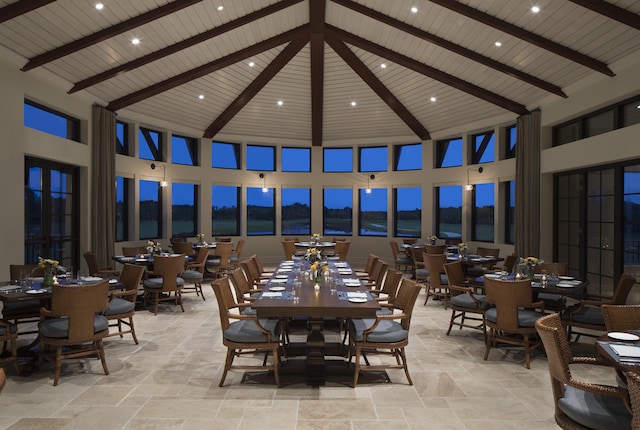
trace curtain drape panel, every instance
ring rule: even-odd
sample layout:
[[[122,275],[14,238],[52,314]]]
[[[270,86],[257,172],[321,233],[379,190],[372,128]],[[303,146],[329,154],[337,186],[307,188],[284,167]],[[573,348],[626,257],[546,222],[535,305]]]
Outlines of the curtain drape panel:
[[[115,215],[116,211],[115,165],[116,143],[116,115],[102,107],[93,105],[92,142],[91,217],[90,221],[91,241],[92,250],[96,255],[99,265],[104,266],[110,265],[113,257],[116,231]]]
[[[526,115],[520,116],[517,120],[516,163],[515,196],[515,252],[519,257],[539,256],[540,246],[540,131],[541,112],[537,110]]]

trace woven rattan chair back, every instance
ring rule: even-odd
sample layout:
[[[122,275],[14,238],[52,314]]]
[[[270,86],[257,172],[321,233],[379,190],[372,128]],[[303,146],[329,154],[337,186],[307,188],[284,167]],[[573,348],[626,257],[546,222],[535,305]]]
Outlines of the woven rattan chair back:
[[[607,332],[616,331],[627,331],[640,329],[640,305],[615,305],[603,304],[601,308]]]
[[[146,248],[143,246],[139,246],[129,247],[123,246],[122,249],[122,254],[127,257],[134,257],[139,255],[144,254],[147,252]]]
[[[44,269],[37,266],[37,264],[26,264],[20,265],[12,264],[9,266],[10,272],[10,279],[14,281],[23,279],[24,277],[37,276],[44,276]]]
[[[146,269],[144,266],[136,265],[127,263],[123,267],[119,280],[124,286],[126,291],[137,292],[140,286],[142,278]],[[122,298],[132,302],[136,300],[136,294],[129,294],[121,296]]]
[[[446,249],[446,245],[434,245],[426,244],[423,252],[427,254],[444,254]]]
[[[486,300],[496,307],[497,317],[495,325],[497,330],[502,330],[512,332],[518,332],[519,328],[518,319],[518,308],[531,307],[532,303],[532,298],[531,281],[528,279],[508,281],[489,278],[485,276],[483,281],[486,293]]]
[[[348,253],[350,246],[351,241],[342,240],[344,241],[340,241],[336,242],[335,250],[335,254],[337,255],[340,260],[345,261],[347,260]]]
[[[383,281],[380,290],[380,292],[387,295],[388,297],[387,301],[390,303],[394,303],[397,295],[400,284],[403,278],[403,273],[404,272],[392,269],[387,269],[386,274]]]
[[[449,286],[453,285],[463,287],[465,286],[465,276],[461,261],[454,261],[456,262],[447,263],[443,265],[448,280]],[[451,297],[457,296],[459,294],[466,294],[466,292],[456,289],[451,289],[451,287],[449,292]]]
[[[183,254],[187,256],[191,257],[195,255],[195,251],[193,247],[193,243],[184,241],[182,242],[176,242],[172,244],[172,248],[174,253]]]
[[[539,264],[534,267],[534,271],[537,273],[542,273],[543,269],[546,273],[551,275],[566,276],[568,271],[568,263],[564,262],[546,262]]]
[[[52,285],[51,304],[52,317],[67,317],[69,322],[68,335],[67,339],[68,343],[83,343],[96,338],[96,334],[94,331],[94,316],[99,313],[103,312],[108,306],[108,280],[104,280],[94,284],[80,285],[60,285],[56,284]],[[109,330],[104,330],[105,336]]]
[[[176,255],[163,256],[157,255],[154,258],[154,267],[153,271],[154,275],[159,275],[163,278],[162,287],[162,292],[172,292],[177,290],[177,279],[182,272],[183,274],[185,267],[185,256],[181,253]]]
[[[292,260],[296,252],[295,242],[292,240],[282,240],[282,243],[281,241],[283,247],[285,260]]]

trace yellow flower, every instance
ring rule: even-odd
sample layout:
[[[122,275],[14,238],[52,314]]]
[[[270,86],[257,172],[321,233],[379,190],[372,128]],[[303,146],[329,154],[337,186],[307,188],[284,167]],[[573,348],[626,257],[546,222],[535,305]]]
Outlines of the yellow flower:
[[[316,270],[317,270],[319,266],[319,262],[317,261],[313,263],[312,263],[310,267],[310,269],[315,271]]]
[[[459,249],[467,249],[467,244],[463,242],[459,242],[461,243],[457,243],[459,244],[457,245]]]
[[[429,240],[432,241],[438,240],[438,237],[434,235],[433,235],[429,237]]]

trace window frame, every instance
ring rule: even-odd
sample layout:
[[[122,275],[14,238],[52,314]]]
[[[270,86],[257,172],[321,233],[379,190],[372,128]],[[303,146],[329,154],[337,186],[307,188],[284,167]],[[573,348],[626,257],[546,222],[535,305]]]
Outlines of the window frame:
[[[463,158],[463,150],[464,142],[462,137],[455,137],[436,141],[435,156],[435,168],[443,168],[458,167],[462,166]],[[458,164],[444,166],[443,164],[445,160],[447,152],[451,143],[460,141],[461,151],[461,157]]]
[[[268,145],[246,144],[245,147],[246,163],[245,170],[248,171],[271,172],[275,172],[276,170],[277,154],[276,147],[272,145]],[[272,163],[272,167],[270,168],[261,167],[257,168],[249,167],[249,163],[254,161],[250,160],[250,148],[270,149],[272,153],[271,158]]]
[[[487,243],[495,243],[495,184],[491,182],[492,183],[487,183],[475,184],[472,192],[471,201],[472,199],[471,208],[471,237],[473,241]],[[478,238],[478,228],[480,224],[478,224],[478,212],[479,208],[477,205],[477,195],[479,187],[484,187],[490,185],[492,186],[493,194],[492,217],[492,222],[491,226],[492,236],[490,239],[482,238]]]
[[[193,183],[183,182],[171,182],[172,191],[171,212],[172,213],[171,226],[171,237],[194,237],[197,233],[199,222],[198,216],[199,212],[199,185]],[[175,227],[176,218],[175,214],[176,206],[173,199],[176,195],[174,187],[182,185],[189,185],[193,187],[193,205],[192,209],[193,213],[191,214],[193,218],[193,230],[189,231],[190,232],[176,234],[174,227]]]
[[[510,159],[515,158],[516,154],[517,136],[517,126],[518,125],[515,124],[505,127],[505,145],[504,147],[505,159]],[[513,147],[511,147],[512,139],[511,134],[511,130],[515,131],[514,132],[513,141]]]
[[[322,222],[322,227],[323,235],[326,236],[330,235],[335,236],[353,236],[353,189],[344,187],[327,187],[323,188],[322,205],[323,203]],[[329,217],[328,216],[328,210],[341,210],[338,208],[328,209],[326,205],[326,194],[328,190],[347,190],[351,193],[350,208],[351,215],[349,224],[350,228],[350,232],[327,232],[327,226],[326,221]]]
[[[388,145],[378,145],[374,146],[366,146],[358,147],[358,172],[367,173],[384,172],[388,172],[388,163],[389,149]],[[384,170],[376,169],[371,169],[363,170],[363,152],[366,152],[368,150],[379,150],[384,148],[385,152],[385,166]]]
[[[211,212],[211,217],[210,232],[213,237],[218,236],[239,236],[241,231],[241,222],[242,200],[242,186],[224,185],[220,185],[212,184],[211,189],[211,205],[212,203]],[[236,188],[235,217],[235,231],[232,233],[222,230],[217,230],[213,227],[216,222],[221,220],[219,219],[214,219],[216,212],[213,205],[214,201],[214,195],[213,197],[214,187],[221,187]]]
[[[172,164],[180,165],[195,166],[199,166],[199,156],[198,139],[196,138],[183,135],[176,134],[172,134],[171,138],[172,144],[171,148],[172,152]],[[174,139],[183,139],[186,145],[188,155],[191,160],[191,163],[183,163],[175,160],[179,160],[175,155],[175,144]]]
[[[246,192],[245,209],[246,219],[245,223],[246,225],[246,236],[275,236],[276,232],[276,197],[275,188],[268,188],[268,191],[265,193],[262,187],[245,187]],[[250,231],[250,225],[251,217],[249,201],[249,193],[254,191],[252,190],[258,190],[254,192],[259,192],[263,194],[269,194],[271,195],[272,202],[271,206],[266,208],[270,209],[270,213],[272,225],[272,229],[270,233],[266,233],[262,232],[257,233]]]
[[[116,154],[128,156],[130,155],[130,138],[129,134],[130,124],[126,122],[122,121],[116,120]],[[117,130],[119,125],[123,127],[123,138],[124,142],[120,141]]]
[[[495,130],[489,130],[484,132],[473,134],[471,137],[472,145],[470,145],[471,155],[471,161],[470,159],[472,165],[488,163],[495,162]],[[490,160],[481,161],[490,145],[492,138],[493,142],[494,153],[490,155]],[[478,146],[477,140],[482,136],[482,140]]]
[[[313,214],[312,207],[312,200],[311,198],[312,192],[311,188],[305,187],[282,187],[281,190],[280,208],[281,214],[280,221],[281,235],[286,236],[291,236],[304,235],[309,236],[313,233],[311,231],[312,225],[312,218]],[[286,232],[284,222],[285,224],[285,214],[286,212],[284,204],[286,190],[308,190],[308,231],[290,232]]]
[[[211,141],[211,167],[216,169],[237,170],[242,170],[242,156],[241,145],[237,143],[217,141],[213,140],[215,141]],[[229,145],[231,148],[235,158],[236,162],[236,167],[232,167],[218,166],[214,165],[215,160],[214,155],[215,157],[214,145]]]
[[[353,151],[354,147],[339,147],[335,148],[323,148],[323,173],[353,173],[353,158],[354,154]],[[349,154],[351,161],[349,170],[327,170],[327,160],[330,160],[332,158],[341,158],[337,155],[331,157],[327,157],[327,151],[349,151]]]
[[[398,202],[399,204],[398,195],[398,190],[405,189],[418,189],[422,195],[422,186],[414,187],[406,187],[396,187],[392,189],[393,209],[393,236],[396,237],[419,238],[422,236],[422,199],[420,199],[420,209],[414,209],[414,210],[419,210],[418,217],[419,230],[418,230],[417,234],[412,235],[410,234],[401,234],[398,224],[399,219]]]
[[[158,199],[157,204],[157,230],[156,234],[149,236],[142,236],[142,228],[139,227],[142,221],[141,217],[143,215],[141,206],[142,202],[139,198],[138,202],[139,214],[138,218],[139,236],[139,240],[155,240],[163,237],[163,206],[164,208],[163,199],[164,194],[163,189],[160,185],[160,181],[146,180],[140,180],[139,185],[141,188],[142,182],[154,183],[157,184]],[[142,189],[139,194],[139,197],[141,197]]]
[[[358,202],[358,236],[365,237],[388,237],[389,233],[388,228],[388,220],[389,216],[388,209],[388,188],[360,188],[358,194],[359,201]],[[363,210],[363,202],[367,199],[375,198],[375,194],[381,193],[384,192],[385,204],[384,215],[384,220],[379,220],[381,224],[384,221],[384,234],[376,234],[370,233],[368,234],[363,232],[364,219],[363,218],[364,213]]]
[[[28,105],[36,109],[58,117],[66,121],[66,132],[64,136],[41,129],[32,127],[26,124],[26,115],[24,115],[24,106],[23,109],[23,126],[45,133],[65,139],[81,143],[81,120],[72,116],[29,99],[25,98],[24,101],[24,105]]]
[[[147,127],[140,126],[138,129],[139,142],[138,154],[138,158],[145,160],[161,162],[167,161],[163,157],[165,144],[164,141],[165,140],[163,132]],[[141,148],[140,148],[143,143],[147,146],[153,158],[145,158],[141,156]],[[150,133],[157,133],[158,137],[158,147],[156,148]],[[140,137],[143,137],[144,142],[140,141]]]
[[[115,216],[116,220],[115,241],[118,242],[128,241],[131,237],[130,230],[130,219],[129,219],[131,211],[131,187],[134,180],[123,176],[116,176],[116,205]],[[122,194],[123,192],[121,217],[122,227],[122,237],[118,237],[118,230],[117,225],[119,221],[118,218],[119,213],[118,206],[119,205],[118,198],[118,190],[117,186],[119,177],[122,179]]]
[[[422,143],[415,143],[411,144],[393,145],[393,171],[413,171],[422,170],[422,153],[423,147]],[[420,153],[419,162],[420,166],[418,168],[406,169],[400,169],[399,166],[401,155],[402,149],[408,147],[415,147],[420,147]]]

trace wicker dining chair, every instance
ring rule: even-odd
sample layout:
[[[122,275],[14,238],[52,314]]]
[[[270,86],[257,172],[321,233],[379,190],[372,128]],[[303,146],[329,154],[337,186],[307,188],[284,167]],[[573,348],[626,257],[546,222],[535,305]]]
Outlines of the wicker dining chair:
[[[110,266],[106,266],[100,267],[98,263],[97,258],[95,254],[91,252],[85,252],[83,255],[88,267],[89,273],[92,276],[120,276],[120,271],[115,269]]]
[[[632,430],[640,430],[640,374],[633,372],[627,372],[626,376],[630,403],[632,411]]]
[[[154,315],[157,315],[159,302],[171,301],[184,312],[184,308],[182,302],[182,289],[184,285],[184,280],[179,276],[185,271],[185,257],[181,254],[176,255],[162,256],[158,255],[154,257],[154,268],[153,272],[157,277],[147,278],[143,283],[144,292],[143,307],[147,307],[147,300],[152,300],[154,307]]]
[[[355,274],[360,278],[368,278],[370,277],[370,273],[373,265],[379,258],[377,255],[370,253],[367,259],[363,268],[354,270]]]
[[[173,252],[179,254],[183,254],[188,257],[193,257],[196,255],[196,251],[193,246],[193,243],[185,241],[177,242],[172,243],[172,248]]]
[[[412,258],[408,256],[406,252],[401,251],[396,241],[393,240],[389,242],[392,252],[394,265],[396,270],[400,270],[407,271],[413,269],[413,262]]]
[[[199,296],[204,300],[206,300],[202,288],[202,284],[204,280],[204,275],[205,267],[209,251],[207,248],[203,247],[198,249],[195,260],[192,262],[187,262],[185,266],[185,270],[180,277],[184,280],[184,285],[182,290],[182,294],[189,293],[194,293]]]
[[[414,246],[410,247],[413,263],[414,278],[417,282],[425,284],[428,278],[428,272],[425,265],[424,260],[424,254],[425,246],[423,245],[421,246]]]
[[[81,285],[60,285],[56,284],[52,285],[51,304],[50,309],[41,308],[42,320],[39,324],[39,338],[40,346],[38,363],[40,367],[45,359],[55,364],[54,378],[53,385],[58,385],[63,360],[91,356],[96,356],[100,358],[105,375],[109,374],[105,357],[103,342],[103,338],[107,336],[109,323],[106,317],[102,314],[108,306],[108,281],[104,280],[97,283]],[[51,352],[49,347],[53,347],[55,351]]]
[[[329,260],[333,260],[346,261],[351,242],[346,240],[336,242],[335,249],[335,254],[326,258]]]
[[[229,261],[233,269],[237,268],[239,266],[240,262],[241,255],[243,250],[245,241],[242,239],[240,239],[233,250],[231,256],[229,257]]]
[[[575,379],[572,375],[570,365],[574,364],[591,365],[606,364],[593,357],[574,357],[571,350],[561,319],[558,314],[554,313],[537,319],[535,326],[544,346],[548,362],[554,401],[556,423],[563,429],[630,429],[632,416],[627,409],[627,391],[618,387],[595,384],[582,380]]]
[[[538,294],[538,300],[544,301],[545,305],[545,310],[555,312],[562,312],[566,307],[567,300],[564,296],[557,294],[542,292]],[[568,269],[568,263],[564,262],[545,262],[537,265],[533,268],[535,273],[545,273],[547,277],[551,275],[562,276],[567,275]]]
[[[122,252],[123,256],[128,257],[134,257],[147,253],[146,247],[142,246],[123,246],[122,248]]]
[[[2,353],[9,351],[9,355],[5,356],[0,356],[0,363],[4,363],[6,362],[13,363],[17,374],[20,374],[20,370],[17,357],[17,340],[18,330],[16,325],[9,322],[0,320],[0,340],[3,344]]]
[[[619,305],[603,304],[601,307],[602,314],[607,332],[617,331],[621,332],[640,329],[640,305]]]
[[[279,357],[280,341],[280,323],[278,319],[259,319],[254,315],[249,315],[233,311],[239,309],[239,304],[234,297],[228,277],[215,280],[212,285],[218,304],[223,343],[227,348],[227,352],[223,372],[219,384],[222,388],[227,375],[230,370],[266,370],[274,373],[276,385],[280,386],[279,367],[280,361]],[[273,364],[267,365],[266,358],[262,365],[233,365],[234,359],[250,352],[262,352],[273,355]]]
[[[225,275],[229,271],[231,267],[229,259],[232,253],[233,247],[233,242],[217,242],[214,255],[207,258],[205,269],[217,278]]]
[[[242,303],[247,303],[249,307],[251,303],[256,300],[258,296],[262,291],[260,288],[256,288],[249,282],[244,269],[241,267],[230,272],[228,276],[236,292],[236,300],[239,305]],[[249,311],[250,308],[246,308],[241,310],[255,314],[253,310]]]
[[[245,259],[241,261],[241,266],[244,270],[247,277],[250,283],[251,284],[257,287],[265,285],[270,277],[271,276],[264,276],[261,272],[256,259],[252,257]]]
[[[448,309],[449,293],[448,284],[448,280],[445,273],[444,266],[447,262],[446,255],[442,253],[438,254],[430,254],[424,253],[423,258],[426,270],[428,274],[426,285],[427,292],[424,305],[426,305],[430,296],[443,301],[445,310]]]
[[[470,287],[466,278],[460,261],[444,264],[445,272],[448,280],[450,299],[449,304],[452,311],[448,330],[446,334],[450,335],[453,326],[456,325],[461,329],[464,327],[479,330],[483,333],[485,344],[487,339],[485,323],[485,311],[491,306],[487,302],[485,296],[474,292],[474,289]],[[476,322],[475,325],[466,321]]]
[[[135,331],[133,319],[135,312],[135,307],[142,278],[146,269],[144,266],[129,264],[124,264],[119,281],[124,285],[124,290],[111,292],[108,307],[103,314],[110,321],[116,321],[109,327],[117,327],[117,331],[113,332],[110,331],[107,337],[114,336],[119,336],[122,338],[124,334],[130,333],[135,343],[139,344]],[[123,325],[129,328],[123,331]]]
[[[444,254],[446,250],[446,245],[437,245],[425,244],[423,253],[430,254]]]

